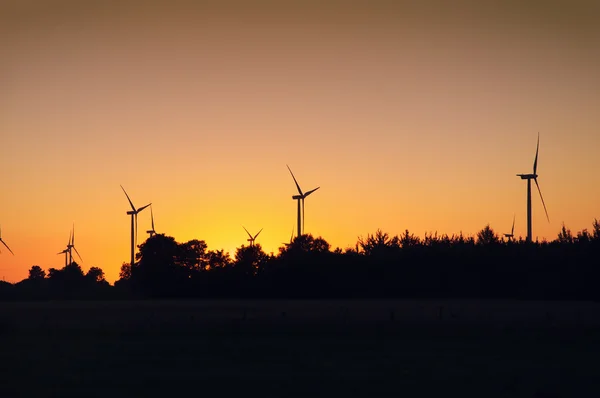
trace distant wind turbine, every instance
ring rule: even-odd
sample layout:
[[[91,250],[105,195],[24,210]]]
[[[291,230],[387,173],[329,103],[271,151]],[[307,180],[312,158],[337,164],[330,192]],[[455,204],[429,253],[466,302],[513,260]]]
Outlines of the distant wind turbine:
[[[508,240],[512,240],[514,238],[514,234],[515,218],[515,214],[513,217],[513,220],[511,232],[510,234],[506,233],[504,235]]]
[[[292,244],[293,240],[293,235],[294,227],[292,227],[292,230],[290,239],[289,243],[287,243],[283,242],[282,244],[286,246],[290,246]]]
[[[523,180],[527,180],[527,242],[532,242],[532,222],[531,199],[531,180],[534,180],[538,190],[547,218],[549,223],[549,218],[548,214],[542,194],[537,179],[538,176],[537,171],[537,167],[539,148],[539,132],[538,135],[537,145],[535,158],[533,166],[533,174],[516,174]]]
[[[130,265],[133,266],[135,259],[134,255],[135,253],[135,247],[137,244],[137,214],[152,204],[150,203],[137,209],[136,209],[132,202],[127,193],[121,185],[121,187],[127,198],[132,209],[133,210],[127,211],[127,215],[131,215],[131,260]]]
[[[311,190],[304,193],[302,191],[290,168],[286,165],[291,174],[293,178],[298,191],[299,195],[293,195],[292,198],[297,201],[297,236],[301,236],[304,231],[304,199],[314,192],[320,188],[320,187]]]
[[[73,225],[71,239],[67,247],[69,254],[69,263],[70,265],[73,261],[72,250],[74,249],[81,262],[83,262],[83,261],[74,244],[74,223]]]
[[[149,235],[151,237],[156,233],[154,225],[153,213],[152,206],[150,206],[151,212],[151,229],[146,231]]]
[[[254,246],[254,242],[255,240],[262,230],[262,227],[256,235],[252,236],[247,229],[243,226],[242,226],[247,233],[249,237],[247,240],[250,242],[250,246]]]
[[[0,241],[13,256],[14,256],[14,254],[7,244],[6,243],[2,238],[1,235],[1,227],[0,229]]]

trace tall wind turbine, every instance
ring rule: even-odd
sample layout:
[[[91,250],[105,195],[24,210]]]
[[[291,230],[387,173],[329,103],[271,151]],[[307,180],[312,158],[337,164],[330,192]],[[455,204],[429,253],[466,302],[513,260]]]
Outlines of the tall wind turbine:
[[[247,240],[250,242],[250,246],[253,246],[255,240],[262,230],[262,227],[256,235],[252,236],[245,227],[242,226],[247,233],[249,237]]]
[[[2,240],[1,233],[1,227],[0,230],[0,242],[7,248],[10,253],[14,256],[14,253],[12,251],[3,239]]]
[[[127,198],[132,209],[133,210],[127,211],[127,215],[131,215],[131,260],[130,265],[133,266],[135,258],[134,257],[135,247],[137,243],[137,214],[152,204],[150,203],[137,209],[136,209],[132,202],[127,193],[121,185],[121,187]]]
[[[514,234],[515,218],[515,214],[513,217],[513,222],[511,232],[510,234],[506,233],[504,235],[508,240],[512,240],[514,238]]]
[[[74,223],[73,225],[71,239],[68,245],[67,244],[67,248],[69,252],[69,263],[70,265],[73,261],[72,250],[74,249],[82,263],[83,261],[74,244]]]
[[[527,180],[527,242],[532,242],[532,222],[531,199],[531,180],[534,180],[538,190],[547,218],[549,223],[549,217],[547,211],[539,185],[537,179],[538,176],[537,171],[537,167],[539,147],[539,132],[538,135],[537,145],[535,158],[533,166],[533,174],[516,174],[523,180]]]
[[[292,198],[297,201],[297,236],[301,236],[303,232],[304,228],[304,199],[312,193],[319,189],[320,187],[311,190],[304,193],[302,191],[290,168],[286,165],[291,174],[293,178],[298,191],[299,195],[293,195]]]
[[[149,235],[151,237],[156,233],[154,225],[153,213],[152,206],[150,206],[151,212],[151,229],[146,231]]]

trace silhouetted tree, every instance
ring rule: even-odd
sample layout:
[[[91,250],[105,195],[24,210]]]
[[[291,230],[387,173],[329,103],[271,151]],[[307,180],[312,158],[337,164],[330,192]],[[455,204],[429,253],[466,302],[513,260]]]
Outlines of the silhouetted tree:
[[[399,242],[401,247],[405,249],[418,246],[421,242],[420,243],[420,238],[411,233],[410,234],[408,229],[406,229],[403,235],[400,237]]]
[[[558,242],[562,244],[571,244],[574,242],[574,238],[570,229],[567,228],[564,223],[563,223],[560,231],[557,238]]]
[[[270,258],[264,252],[260,244],[256,244],[251,246],[242,246],[236,249],[234,268],[236,272],[246,276],[255,276],[260,272],[268,260]]]
[[[390,236],[379,229],[378,229],[374,235],[368,234],[366,238],[359,237],[358,241],[358,245],[366,255],[385,255],[391,249],[396,249],[400,248],[400,239],[396,236],[390,238]]]
[[[100,268],[96,267],[91,267],[88,271],[85,277],[89,280],[96,283],[107,283],[105,279],[104,271]]]
[[[123,263],[120,269],[119,276],[120,280],[129,280],[131,276],[131,265],[128,263]]]
[[[596,219],[594,219],[593,224],[593,229],[592,236],[594,240],[600,240],[600,221]]]
[[[487,245],[496,244],[500,243],[500,238],[494,231],[488,223],[482,230],[477,233],[477,244],[482,245]]]
[[[206,268],[209,269],[228,268],[232,263],[230,255],[222,250],[209,250],[205,255],[205,261],[207,265]]]
[[[189,272],[179,262],[181,255],[181,248],[173,237],[167,236],[163,234],[157,234],[147,239],[147,240],[139,246],[138,260],[131,270],[131,280],[135,288],[153,297],[167,295],[177,291],[178,285],[183,283],[182,281],[189,277]]]
[[[191,274],[206,270],[210,265],[207,253],[207,244],[202,240],[194,239],[182,244],[181,245],[181,249],[179,261],[180,261],[181,265],[188,269]]]
[[[29,274],[28,279],[31,280],[43,280],[46,276],[46,272],[39,266],[37,265],[33,265],[29,271]]]

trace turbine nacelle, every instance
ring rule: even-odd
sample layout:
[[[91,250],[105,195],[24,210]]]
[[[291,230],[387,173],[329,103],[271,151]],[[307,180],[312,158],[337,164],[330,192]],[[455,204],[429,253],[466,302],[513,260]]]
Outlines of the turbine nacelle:
[[[533,179],[537,179],[538,175],[536,174],[517,174],[520,178],[524,180]]]

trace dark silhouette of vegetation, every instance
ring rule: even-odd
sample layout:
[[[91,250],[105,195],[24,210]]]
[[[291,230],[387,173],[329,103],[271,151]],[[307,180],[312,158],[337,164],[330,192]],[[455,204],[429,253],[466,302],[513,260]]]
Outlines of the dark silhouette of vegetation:
[[[233,258],[221,250],[209,250],[205,241],[196,239],[181,243],[163,234],[155,234],[139,246],[135,264],[122,264],[119,281],[112,286],[105,280],[102,268],[92,267],[85,273],[75,261],[61,269],[50,268],[47,273],[38,265],[31,266],[28,278],[16,284],[2,283],[0,287],[0,299],[78,299],[135,298],[452,298],[502,298],[599,300],[600,294],[595,282],[600,278],[600,221],[594,220],[591,231],[585,229],[574,234],[563,224],[555,240],[527,243],[523,238],[503,240],[488,224],[474,236],[426,234],[422,239],[407,230],[399,236],[392,236],[380,230],[359,238],[354,248],[333,249],[324,238],[303,235],[280,247],[277,255],[267,255],[259,244],[238,247]]]

